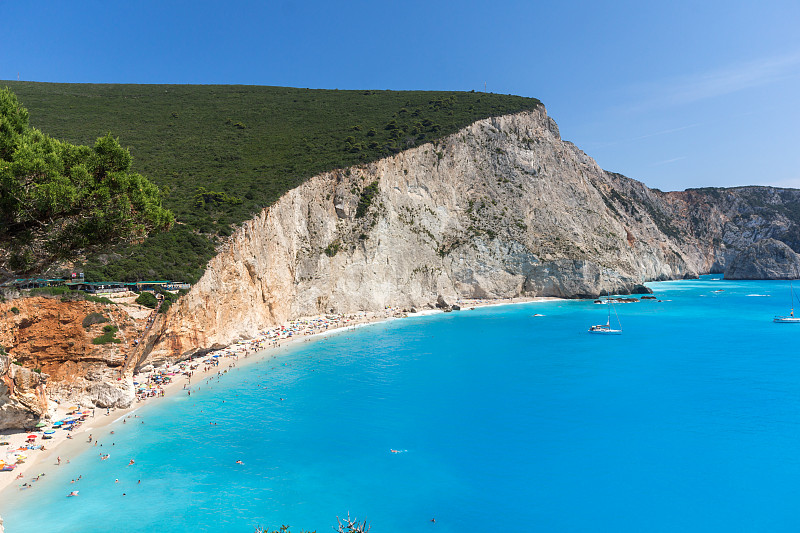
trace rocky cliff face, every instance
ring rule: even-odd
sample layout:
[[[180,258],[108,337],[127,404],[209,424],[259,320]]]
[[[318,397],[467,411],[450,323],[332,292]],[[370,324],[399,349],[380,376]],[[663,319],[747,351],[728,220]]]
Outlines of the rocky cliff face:
[[[47,376],[46,399],[44,394],[45,388],[41,386],[40,408],[34,408],[26,403],[33,416],[43,417],[47,411],[47,399],[88,405],[128,407],[134,399],[133,387],[129,376],[123,376],[121,371],[133,339],[140,334],[142,327],[121,306],[100,304],[86,301],[66,302],[51,298],[33,297],[13,300],[0,304],[0,343],[15,362],[8,367],[18,375],[23,369],[31,379],[36,376]],[[114,325],[119,328],[115,335],[119,342],[97,345],[91,341],[103,334],[104,325]],[[0,399],[0,408],[21,402],[20,391],[30,390],[30,386],[23,387],[18,384],[14,388],[8,387],[10,400]],[[0,427],[22,427],[3,414],[0,418]],[[84,325],[86,317],[93,313],[103,317],[106,321]],[[45,383],[36,381],[36,388]]]
[[[33,429],[38,422],[47,415],[48,405],[44,386],[47,377],[11,362],[11,358],[6,355],[0,355],[0,430],[12,428],[18,428]]]
[[[747,280],[767,279],[788,280],[800,278],[800,256],[784,243],[771,238],[766,238],[748,246],[742,251],[730,262],[725,271],[725,278],[734,280],[738,279]]]
[[[743,189],[729,193],[716,190],[664,194],[623,176],[606,172],[573,144],[561,140],[556,125],[541,108],[532,112],[483,120],[439,142],[418,147],[374,163],[319,175],[292,191],[240,228],[211,263],[201,281],[174,307],[153,339],[152,360],[171,359],[254,335],[258,330],[297,317],[323,313],[381,309],[385,306],[431,306],[441,294],[445,299],[526,296],[594,297],[602,292],[625,293],[644,280],[676,279],[722,269],[737,251],[764,236],[788,235],[797,226],[784,209],[760,209],[766,188]],[[789,202],[779,194],[773,207]]]

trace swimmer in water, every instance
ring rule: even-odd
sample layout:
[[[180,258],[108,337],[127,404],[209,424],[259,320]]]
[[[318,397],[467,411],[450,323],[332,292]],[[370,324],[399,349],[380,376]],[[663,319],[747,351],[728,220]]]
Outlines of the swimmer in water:
[[[71,491],[67,496],[67,497],[71,497],[78,496],[79,491]]]
[[[237,464],[243,465],[244,464],[241,460],[237,460],[236,463]]]

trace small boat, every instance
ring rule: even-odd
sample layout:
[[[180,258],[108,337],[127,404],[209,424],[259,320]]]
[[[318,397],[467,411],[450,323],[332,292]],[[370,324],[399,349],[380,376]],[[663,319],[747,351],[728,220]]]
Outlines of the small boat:
[[[793,310],[794,301],[795,297],[791,281],[790,283],[790,295],[791,299],[790,310],[790,314],[787,316],[775,316],[773,320],[774,323],[800,323],[800,317],[794,317]]]
[[[610,325],[611,324],[607,324],[591,326],[588,331],[593,334],[618,335],[622,335],[622,329],[612,329]]]
[[[618,335],[622,334],[621,323],[615,309],[614,312],[616,318],[619,325],[619,329],[612,328],[610,321],[610,317],[613,306],[613,302],[607,295],[606,302],[608,306],[608,315],[606,324],[594,325],[589,328],[588,332],[593,334],[614,335]]]

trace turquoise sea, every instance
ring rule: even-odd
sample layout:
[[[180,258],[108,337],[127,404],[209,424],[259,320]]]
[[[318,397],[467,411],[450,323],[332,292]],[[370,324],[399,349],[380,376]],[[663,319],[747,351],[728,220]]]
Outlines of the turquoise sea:
[[[787,314],[791,296],[787,282],[726,282],[707,275],[699,280],[649,284],[662,300],[616,305],[625,333],[620,336],[588,335],[588,326],[605,321],[606,308],[587,301],[562,301],[493,307],[391,321],[293,346],[278,357],[251,358],[196,392],[153,401],[136,412],[141,418],[113,424],[99,435],[102,446],[89,448],[27,491],[11,493],[0,505],[7,532],[253,531],[256,525],[327,532],[346,513],[368,520],[374,533],[501,531],[583,532],[588,531],[799,531],[800,520],[800,325],[771,323],[774,314]],[[65,498],[75,488],[80,497]],[[100,451],[112,454],[101,462]]]

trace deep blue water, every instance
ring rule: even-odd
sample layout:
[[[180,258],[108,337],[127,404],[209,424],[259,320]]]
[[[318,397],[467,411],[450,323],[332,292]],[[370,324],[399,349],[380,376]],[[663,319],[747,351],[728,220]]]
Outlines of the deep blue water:
[[[252,360],[194,393],[154,401],[137,412],[145,423],[117,423],[103,431],[101,443],[50,474],[32,490],[13,494],[0,504],[7,532],[41,531],[252,531],[255,525],[326,531],[348,512],[371,523],[374,533],[503,531],[800,531],[800,325],[771,323],[772,315],[788,313],[789,289],[785,283],[716,281],[706,277],[700,280],[649,284],[663,301],[616,305],[625,333],[621,336],[588,335],[587,326],[605,321],[606,308],[587,301],[550,302],[487,308],[393,321],[299,345],[276,358]],[[81,491],[78,498],[64,497],[74,487]],[[99,460],[100,450],[112,453],[108,461]],[[80,474],[84,477],[76,486],[68,482]]]

